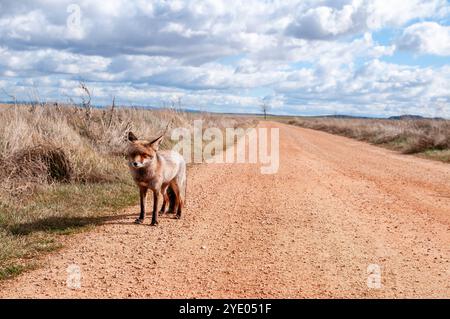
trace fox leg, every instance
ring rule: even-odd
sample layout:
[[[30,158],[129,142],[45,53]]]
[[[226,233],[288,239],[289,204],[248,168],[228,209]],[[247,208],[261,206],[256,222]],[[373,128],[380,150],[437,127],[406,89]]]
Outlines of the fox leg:
[[[181,218],[182,210],[184,206],[185,202],[186,188],[186,175],[185,166],[183,166],[183,168],[178,176],[177,175],[176,182],[176,186],[177,207],[177,211],[176,218],[179,219]]]
[[[176,204],[176,197],[175,193],[172,182],[167,189],[167,193],[169,206],[168,213],[173,214],[177,213],[176,212],[175,208],[174,208]]]
[[[161,215],[165,213],[167,204],[169,203],[169,194],[168,196],[167,191],[168,185],[161,187],[161,192],[163,195],[163,201],[161,209],[159,213]]]
[[[180,218],[182,213],[182,210],[184,207],[186,199],[186,179],[184,175],[184,178],[181,178],[178,190],[180,191],[178,192],[179,198],[179,202],[177,214],[177,217]]]
[[[172,185],[172,189],[174,194],[173,207],[173,213],[176,213],[176,217],[178,220],[181,216],[181,206],[180,208],[181,203],[180,190],[179,185],[175,182],[173,182]]]
[[[140,224],[142,224],[145,218],[145,206],[147,194],[148,189],[144,187],[140,187],[140,213],[139,218],[135,220],[135,223]]]
[[[176,210],[174,208],[176,201],[176,197],[173,187],[172,183],[170,183],[165,187],[164,188],[163,196],[164,200],[163,204],[164,206],[164,208],[168,208],[168,213],[173,214],[177,213],[176,212]]]
[[[153,203],[152,220],[151,225],[155,227],[158,223],[157,219],[158,215],[158,209],[159,195],[160,191],[155,189],[154,191],[153,189]]]
[[[184,187],[179,187],[178,190],[178,205],[177,214],[177,218],[181,218],[182,210],[184,206],[185,197],[184,194],[185,194]]]
[[[181,217],[183,204],[184,204],[182,199],[180,199],[178,203],[178,205],[176,217],[178,219],[182,218]]]

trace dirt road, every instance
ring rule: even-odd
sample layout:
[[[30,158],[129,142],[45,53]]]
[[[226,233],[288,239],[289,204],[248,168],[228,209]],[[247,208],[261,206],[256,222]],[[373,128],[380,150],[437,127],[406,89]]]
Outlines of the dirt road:
[[[131,207],[123,219],[112,221],[91,231],[70,237],[68,247],[45,258],[45,267],[0,284],[0,297],[283,297],[287,298],[332,297],[450,297],[450,165],[399,154],[349,139],[320,132],[270,122],[261,125],[280,128],[280,171],[273,175],[261,175],[258,164],[203,164],[192,167],[188,175],[188,205],[182,221],[163,216],[158,227],[131,224],[139,210]],[[81,288],[73,291],[66,286],[67,268],[72,263],[81,268]],[[368,289],[368,266],[376,263],[381,269],[381,289]]]

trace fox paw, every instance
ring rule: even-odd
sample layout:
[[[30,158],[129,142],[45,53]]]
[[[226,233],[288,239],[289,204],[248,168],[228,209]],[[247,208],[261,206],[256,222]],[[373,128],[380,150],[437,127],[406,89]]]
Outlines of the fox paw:
[[[155,226],[159,224],[158,223],[157,221],[152,221],[151,224],[151,226]]]
[[[139,218],[135,220],[134,223],[137,224],[143,224],[144,220],[143,219],[139,219]]]

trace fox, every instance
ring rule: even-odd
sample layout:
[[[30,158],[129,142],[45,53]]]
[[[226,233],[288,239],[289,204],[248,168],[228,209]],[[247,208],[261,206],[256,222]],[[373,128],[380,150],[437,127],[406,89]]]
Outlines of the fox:
[[[168,206],[168,213],[176,214],[175,218],[180,220],[185,203],[187,179],[186,176],[186,163],[183,157],[177,152],[170,150],[159,150],[164,134],[151,141],[140,139],[131,131],[127,133],[129,144],[127,150],[127,157],[129,169],[134,180],[139,189],[140,199],[140,215],[135,221],[136,224],[143,224],[146,213],[146,201],[148,190],[153,191],[153,205],[151,226],[156,226],[158,223],[158,215],[164,214]],[[161,194],[163,198],[161,210],[158,213],[159,201]]]

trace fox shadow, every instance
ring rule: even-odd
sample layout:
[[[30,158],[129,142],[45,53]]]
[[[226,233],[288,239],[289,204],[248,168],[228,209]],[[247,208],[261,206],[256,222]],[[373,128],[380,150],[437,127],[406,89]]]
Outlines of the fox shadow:
[[[62,234],[71,232],[86,226],[98,226],[109,222],[113,222],[132,216],[136,216],[132,212],[127,214],[122,214],[105,216],[87,217],[78,217],[56,216],[49,217],[37,220],[32,222],[24,223],[12,226],[8,229],[13,235],[29,235],[35,232],[44,231],[49,232],[62,233]]]

